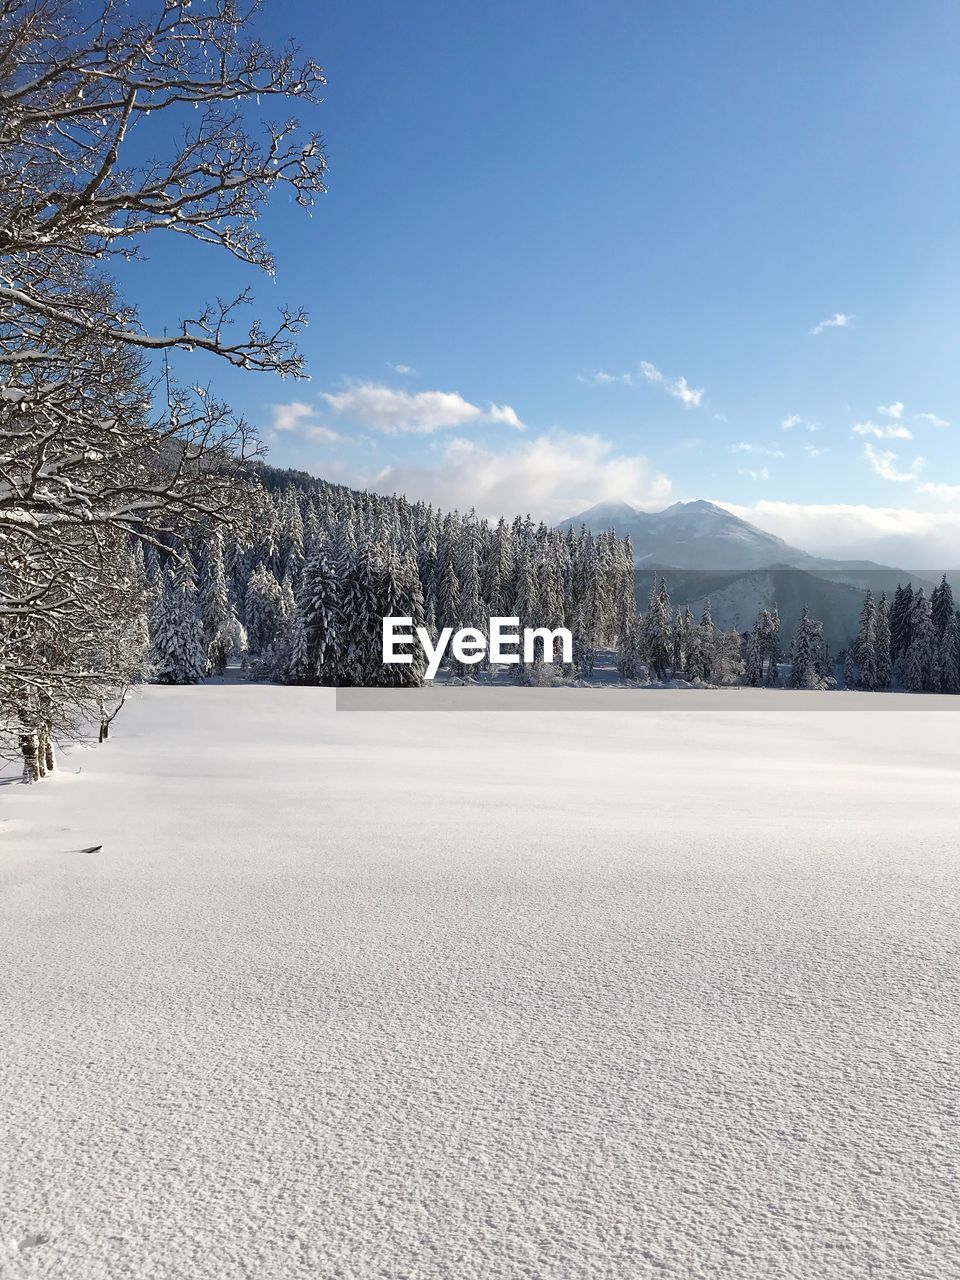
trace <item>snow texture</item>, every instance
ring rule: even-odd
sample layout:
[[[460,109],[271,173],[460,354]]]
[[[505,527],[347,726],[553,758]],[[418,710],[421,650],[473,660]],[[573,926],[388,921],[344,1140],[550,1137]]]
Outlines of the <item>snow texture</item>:
[[[685,710],[599,713],[334,713],[331,690],[213,685],[150,689],[125,710],[108,745],[63,754],[61,775],[37,787],[0,786],[0,1097],[0,1276],[84,1280],[285,1280],[289,1277],[789,1278],[901,1280],[960,1277],[960,1058],[958,825],[960,716],[933,712],[759,712]]]

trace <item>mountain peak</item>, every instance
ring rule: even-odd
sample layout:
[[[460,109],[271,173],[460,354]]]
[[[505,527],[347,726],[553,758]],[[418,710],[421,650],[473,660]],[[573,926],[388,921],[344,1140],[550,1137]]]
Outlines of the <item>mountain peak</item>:
[[[635,508],[624,502],[612,501],[598,503],[570,521],[565,521],[564,524],[579,522],[590,525],[603,520],[618,521],[635,519],[639,514]]]
[[[733,519],[732,513],[715,504],[702,499],[677,501],[659,513],[662,517],[671,514],[716,514],[726,518]]]
[[[639,511],[624,503],[602,503],[560,524],[561,529],[587,527],[597,534],[612,529],[618,536],[631,538],[635,562],[651,567],[726,570],[756,569],[777,566],[810,567],[817,559],[743,520],[724,508],[702,499],[673,503],[658,513]]]

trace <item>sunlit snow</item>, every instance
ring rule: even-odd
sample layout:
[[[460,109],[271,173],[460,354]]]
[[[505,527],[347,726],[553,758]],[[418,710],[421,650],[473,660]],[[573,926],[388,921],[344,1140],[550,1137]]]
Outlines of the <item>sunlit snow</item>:
[[[0,1098],[0,1274],[8,1278],[455,1277],[881,1278],[958,1275],[960,931],[960,717],[891,695],[880,712],[812,710],[818,695],[796,695],[798,711],[699,711],[687,693],[681,710],[592,713],[335,713],[329,691],[250,685],[150,688],[123,711],[108,745],[64,753],[59,776],[36,787],[0,786]]]

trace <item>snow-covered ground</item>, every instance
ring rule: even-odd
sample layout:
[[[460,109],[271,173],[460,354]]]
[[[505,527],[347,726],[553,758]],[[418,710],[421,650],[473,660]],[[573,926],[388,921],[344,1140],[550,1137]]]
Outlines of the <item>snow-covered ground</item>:
[[[109,745],[64,754],[60,776],[38,787],[0,786],[0,1273],[5,1277],[283,1280],[287,1277],[621,1277],[934,1278],[960,1276],[960,851],[960,717],[890,697],[881,712],[696,710],[696,693],[677,694],[679,712],[335,713],[329,691],[260,686],[149,689],[122,713]]]

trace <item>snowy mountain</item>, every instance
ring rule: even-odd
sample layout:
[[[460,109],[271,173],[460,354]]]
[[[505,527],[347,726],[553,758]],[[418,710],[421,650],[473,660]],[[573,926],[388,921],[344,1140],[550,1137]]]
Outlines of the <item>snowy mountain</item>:
[[[596,534],[611,529],[620,537],[631,537],[636,567],[736,571],[789,567],[828,575],[832,580],[891,591],[898,580],[905,580],[904,572],[866,560],[843,560],[814,556],[740,518],[724,508],[704,500],[675,503],[659,512],[642,512],[625,503],[601,503],[558,524],[559,529],[587,527]]]
[[[637,567],[672,567],[690,569],[742,570],[781,566],[809,568],[826,563],[741,519],[721,507],[705,500],[674,503],[663,511],[654,513],[639,511],[624,503],[603,503],[561,523],[560,529],[585,525],[596,534],[612,528],[619,536],[630,536]]]
[[[624,503],[602,503],[561,523],[560,529],[587,527],[596,534],[612,528],[620,537],[630,536],[634,553],[637,600],[643,608],[656,571],[665,570],[672,603],[700,612],[706,599],[710,601],[714,620],[720,627],[744,631],[750,627],[759,609],[778,605],[786,634],[792,634],[804,606],[824,622],[825,637],[834,648],[845,645],[855,633],[865,588],[892,596],[898,582],[910,579],[911,574],[867,561],[847,561],[814,556],[755,526],[719,506],[703,500],[676,503],[659,512],[641,512]],[[921,575],[912,575],[914,585],[935,586]]]

